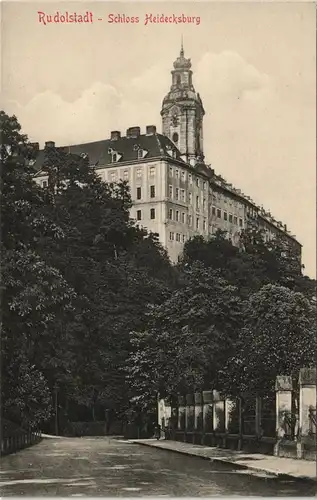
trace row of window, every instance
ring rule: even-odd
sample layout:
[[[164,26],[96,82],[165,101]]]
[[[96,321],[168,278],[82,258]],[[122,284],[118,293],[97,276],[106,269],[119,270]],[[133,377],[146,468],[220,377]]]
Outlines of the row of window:
[[[119,177],[117,171],[110,171],[109,176],[110,183],[111,182],[115,182],[119,180],[120,179],[126,181],[130,180],[129,179],[129,174],[130,170],[125,170],[119,174]],[[143,170],[142,168],[137,168],[136,171],[136,178],[140,179],[142,178]],[[149,176],[151,177],[155,177],[155,172],[156,170],[154,166],[149,167]]]
[[[223,218],[225,221],[229,221],[229,223],[234,223],[232,224],[238,225],[238,220],[239,222],[239,226],[242,227],[243,225],[243,220],[240,216],[239,220],[238,217],[233,215],[234,214],[227,213],[227,212],[213,206],[210,208],[212,208],[211,213],[218,218],[222,218],[222,213],[223,211]]]
[[[184,171],[174,167],[170,166],[169,169],[169,176],[177,179],[181,179],[182,181],[186,181],[187,177],[187,172]],[[197,187],[198,187],[202,186],[205,191],[207,188],[207,182],[205,181],[200,180],[199,178],[195,178],[195,182]],[[190,173],[188,173],[188,181],[190,185],[193,183],[193,175]]]
[[[151,208],[150,211],[150,219],[154,220],[156,217],[156,213],[155,208]],[[136,215],[136,219],[138,220],[142,220],[142,212],[141,210],[137,210]]]
[[[141,187],[137,187],[136,192],[136,198],[137,200],[141,200],[142,198],[142,189]],[[155,185],[151,185],[150,188],[150,198],[155,198]]]
[[[172,241],[183,242],[183,244],[186,240],[186,235],[178,233],[170,232],[169,238],[171,242]]]

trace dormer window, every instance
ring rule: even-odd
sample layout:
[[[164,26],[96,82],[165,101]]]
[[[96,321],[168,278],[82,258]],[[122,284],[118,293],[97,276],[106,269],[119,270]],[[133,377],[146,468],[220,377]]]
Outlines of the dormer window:
[[[117,152],[112,152],[111,155],[111,162],[113,163],[118,161],[118,156]]]
[[[143,157],[143,150],[142,149],[138,149],[138,154],[137,152],[138,156],[138,159],[142,159]]]

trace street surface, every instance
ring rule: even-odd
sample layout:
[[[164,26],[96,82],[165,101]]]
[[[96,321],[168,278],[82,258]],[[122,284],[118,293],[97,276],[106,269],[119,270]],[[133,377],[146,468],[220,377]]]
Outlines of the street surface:
[[[315,496],[316,485],[307,482],[278,478],[259,473],[236,469],[234,465],[217,463],[197,458],[103,437],[104,438],[76,438],[46,439],[37,445],[1,459],[0,488],[0,496],[128,496],[210,496],[218,495],[287,496]]]

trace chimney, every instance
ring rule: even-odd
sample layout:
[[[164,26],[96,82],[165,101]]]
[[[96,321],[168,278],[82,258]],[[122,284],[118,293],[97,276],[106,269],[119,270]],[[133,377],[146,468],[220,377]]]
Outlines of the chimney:
[[[111,131],[111,140],[113,141],[117,140],[121,138],[121,132],[119,131]]]
[[[48,141],[46,142],[45,143],[45,148],[54,148],[55,146],[55,142],[53,141]]]
[[[140,136],[140,127],[131,127],[127,129],[126,136],[129,138],[135,138]]]
[[[146,134],[148,135],[152,135],[156,133],[156,126],[154,125],[150,125],[146,126]]]
[[[35,142],[30,144],[34,151],[34,152],[38,152],[39,150],[39,142]]]

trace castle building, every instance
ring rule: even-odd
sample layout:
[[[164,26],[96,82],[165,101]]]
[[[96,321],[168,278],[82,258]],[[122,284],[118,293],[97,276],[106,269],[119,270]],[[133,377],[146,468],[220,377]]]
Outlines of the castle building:
[[[119,131],[112,131],[109,139],[77,145],[58,147],[61,152],[88,156],[91,167],[95,169],[105,182],[128,181],[133,202],[131,216],[138,224],[159,235],[161,243],[167,250],[172,261],[176,263],[186,241],[197,234],[207,238],[219,229],[226,231],[228,237],[234,244],[238,244],[241,230],[251,225],[263,229],[268,239],[278,235],[283,236],[285,242],[292,247],[300,260],[301,252],[301,245],[282,223],[275,220],[269,212],[258,206],[250,198],[234,187],[214,171],[205,161],[203,149],[203,118],[205,113],[200,95],[195,91],[190,59],[185,58],[183,46],[173,66],[171,88],[163,100],[161,112],[162,122],[162,134],[158,133],[154,125],[147,126],[143,134],[138,126],[128,128],[124,137]],[[38,152],[35,162],[36,173],[35,178],[36,182],[43,186],[47,185],[48,179],[42,168],[46,148],[55,147],[55,142],[50,141],[45,144],[45,149]]]

